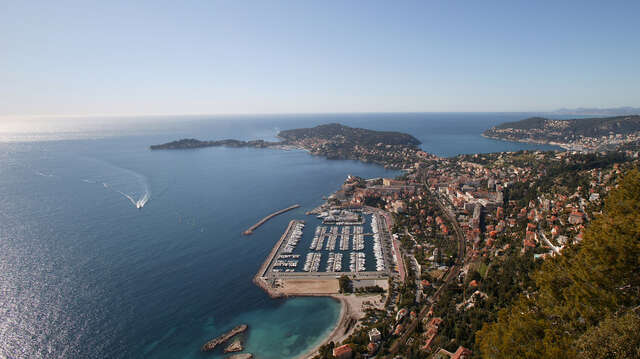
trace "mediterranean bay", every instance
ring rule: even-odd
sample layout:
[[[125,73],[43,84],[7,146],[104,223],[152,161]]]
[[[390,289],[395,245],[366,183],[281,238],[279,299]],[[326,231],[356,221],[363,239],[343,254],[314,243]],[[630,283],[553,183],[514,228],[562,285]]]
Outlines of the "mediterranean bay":
[[[306,217],[305,212],[323,203],[323,197],[337,190],[349,174],[365,178],[396,177],[400,172],[349,160],[329,160],[298,150],[239,148],[206,148],[183,151],[148,151],[148,146],[181,138],[263,140],[275,141],[278,131],[335,122],[353,126],[410,133],[422,142],[421,149],[440,156],[528,149],[553,149],[549,146],[491,140],[480,136],[484,130],[499,123],[518,120],[530,116],[522,113],[414,113],[406,114],[356,114],[207,117],[150,119],[130,125],[123,123],[107,130],[88,127],[73,133],[54,129],[47,133],[13,132],[0,133],[0,172],[3,177],[0,202],[0,229],[1,349],[11,357],[164,358],[216,358],[218,354],[200,353],[201,344],[241,323],[250,324],[245,347],[258,358],[294,358],[320,343],[337,323],[341,304],[327,297],[272,299],[250,280],[291,219]],[[249,237],[241,233],[265,215],[296,203],[302,206],[269,220]]]

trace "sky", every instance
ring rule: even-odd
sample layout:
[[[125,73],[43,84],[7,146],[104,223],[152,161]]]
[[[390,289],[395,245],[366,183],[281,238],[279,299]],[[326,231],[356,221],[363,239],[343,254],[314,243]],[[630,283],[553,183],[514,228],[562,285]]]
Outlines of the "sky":
[[[437,112],[552,111],[558,108],[640,106],[640,1],[425,1],[315,1],[305,0],[283,1],[188,1],[90,1],[46,1],[0,0],[0,117],[60,115],[71,116],[104,115],[389,112]]]

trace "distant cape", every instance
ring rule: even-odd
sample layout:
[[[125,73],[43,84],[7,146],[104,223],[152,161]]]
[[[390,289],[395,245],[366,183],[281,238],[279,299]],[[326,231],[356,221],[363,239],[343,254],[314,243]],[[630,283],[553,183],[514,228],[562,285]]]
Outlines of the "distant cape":
[[[633,107],[625,106],[627,107],[603,108],[583,108],[583,107],[571,109],[567,108],[562,108],[552,112],[549,114],[566,115],[594,116],[611,116],[632,115],[636,115],[640,114],[640,107]]]

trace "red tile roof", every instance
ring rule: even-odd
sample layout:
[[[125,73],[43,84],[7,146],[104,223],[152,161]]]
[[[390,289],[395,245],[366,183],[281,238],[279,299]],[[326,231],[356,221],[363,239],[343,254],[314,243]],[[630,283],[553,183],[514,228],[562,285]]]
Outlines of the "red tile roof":
[[[333,349],[333,354],[335,357],[339,357],[349,355],[353,352],[352,351],[351,347],[347,344],[340,346]]]
[[[456,351],[451,357],[451,359],[462,359],[471,358],[472,351],[468,349],[461,346],[456,350]]]

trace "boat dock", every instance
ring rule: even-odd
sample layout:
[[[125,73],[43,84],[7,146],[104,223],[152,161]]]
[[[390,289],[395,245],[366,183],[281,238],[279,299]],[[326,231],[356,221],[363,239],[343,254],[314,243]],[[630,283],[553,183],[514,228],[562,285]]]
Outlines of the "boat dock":
[[[257,273],[257,277],[264,277],[266,272],[269,268],[272,261],[278,253],[281,246],[283,242],[287,239],[289,234],[294,226],[299,221],[293,220],[289,222],[289,223],[285,231],[281,237],[272,249],[270,253],[265,260]]]
[[[300,207],[299,203],[294,205],[286,208],[272,213],[265,217],[245,231],[242,233],[245,235],[251,235],[256,229],[269,220],[274,217],[294,209]]]
[[[393,240],[389,230],[390,222],[379,209],[364,211],[361,222],[365,222],[364,215],[371,215],[371,231],[363,224],[353,221],[346,225],[336,223],[316,225],[313,229],[313,237],[308,236],[302,241],[302,233],[306,223],[301,220],[294,220],[290,222],[282,236],[275,244],[254,278],[254,283],[263,289],[272,297],[295,295],[316,295],[338,293],[337,277],[344,274],[357,281],[372,281],[383,287],[390,276],[397,276],[398,261],[393,252]],[[304,250],[295,250],[298,244],[304,245]],[[369,252],[369,245],[373,253],[373,258],[368,258]]]

